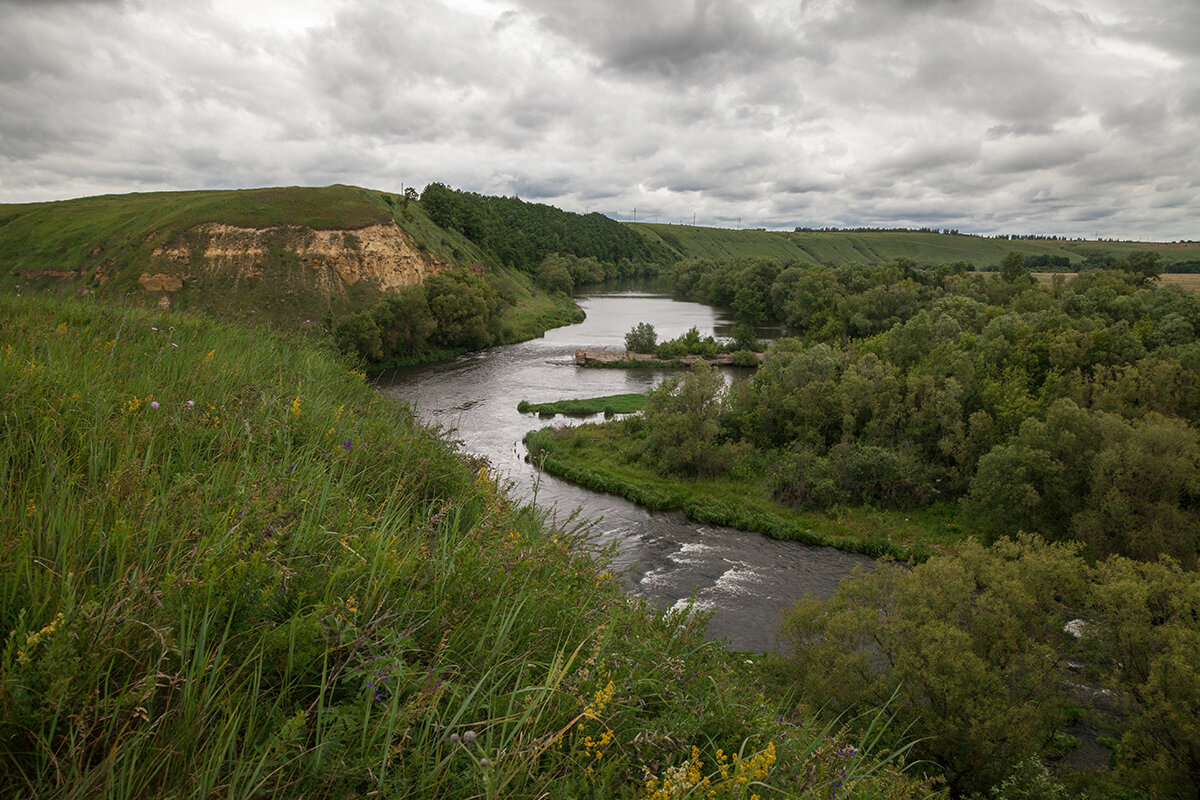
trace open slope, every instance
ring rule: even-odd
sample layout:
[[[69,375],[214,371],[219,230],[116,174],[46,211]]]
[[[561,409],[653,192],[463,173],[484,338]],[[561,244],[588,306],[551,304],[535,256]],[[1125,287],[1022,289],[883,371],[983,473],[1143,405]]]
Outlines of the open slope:
[[[433,225],[418,204],[402,196],[339,185],[321,188],[294,187],[244,190],[175,192],[100,196],[58,202],[0,206],[0,281],[7,285],[116,296],[128,295],[162,307],[199,309],[225,317],[260,319],[279,324],[291,324],[373,304],[385,290],[422,281],[424,277],[456,265],[482,270],[494,268],[487,256],[459,234]]]
[[[726,229],[695,226],[648,223],[625,223],[643,235],[652,246],[668,248],[678,258],[733,258],[745,256],[760,256],[817,263],[830,262],[837,264],[849,262],[875,263],[905,257],[923,264],[937,264],[964,261],[979,268],[996,265],[1010,250],[1032,255],[1064,256],[1076,264],[1089,255],[1111,254],[1118,259],[1135,250],[1153,250],[1161,252],[1168,272],[1172,263],[1200,259],[1200,242],[1178,243],[1151,243],[1004,239],[945,233],[889,231],[855,232],[796,232]]]

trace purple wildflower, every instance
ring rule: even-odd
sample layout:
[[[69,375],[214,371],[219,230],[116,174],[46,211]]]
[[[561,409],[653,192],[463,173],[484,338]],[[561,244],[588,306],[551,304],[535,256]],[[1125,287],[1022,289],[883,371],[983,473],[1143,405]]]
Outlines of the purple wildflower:
[[[152,409],[156,409],[160,407],[158,401],[151,401],[150,405]]]
[[[352,449],[353,443],[351,438],[348,438],[341,443],[341,445],[345,450],[349,451]]]

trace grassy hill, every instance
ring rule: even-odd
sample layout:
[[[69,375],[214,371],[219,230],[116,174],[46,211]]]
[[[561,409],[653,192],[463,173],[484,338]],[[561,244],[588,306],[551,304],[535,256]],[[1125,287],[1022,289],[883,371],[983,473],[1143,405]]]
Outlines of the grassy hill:
[[[1162,253],[1168,272],[1172,262],[1200,259],[1200,243],[1070,242],[1066,241],[993,239],[969,235],[890,231],[868,232],[790,232],[728,229],[654,223],[625,223],[644,236],[652,246],[668,248],[678,258],[733,258],[743,256],[759,256],[790,260],[840,263],[853,262],[876,263],[905,256],[925,265],[965,261],[979,268],[998,264],[1005,254],[1014,250],[1030,255],[1064,256],[1076,263],[1089,255],[1110,254],[1118,258],[1134,250],[1151,249]]]
[[[540,311],[546,301],[525,277],[502,270],[491,257],[457,232],[435,225],[417,202],[399,195],[338,185],[322,188],[292,187],[242,190],[171,192],[102,196],[47,203],[0,205],[0,287],[129,298],[164,308],[202,310],[214,316],[292,326],[373,306],[385,292],[456,265],[518,282],[518,300],[536,301]]]

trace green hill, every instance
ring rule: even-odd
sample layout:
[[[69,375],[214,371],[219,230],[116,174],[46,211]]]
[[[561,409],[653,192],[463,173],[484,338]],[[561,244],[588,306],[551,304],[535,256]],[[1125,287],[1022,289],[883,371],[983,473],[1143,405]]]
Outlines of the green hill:
[[[1014,250],[1030,255],[1066,256],[1074,265],[1090,255],[1110,255],[1119,258],[1135,250],[1154,250],[1162,253],[1168,272],[1172,263],[1200,259],[1200,243],[1147,243],[988,238],[962,234],[898,231],[842,232],[795,232],[728,229],[654,223],[624,223],[644,236],[652,248],[666,248],[677,258],[730,258],[753,256],[836,264],[851,262],[875,263],[906,257],[923,264],[966,262],[981,268],[998,264],[1005,254]]]
[[[541,294],[457,232],[435,225],[417,202],[409,197],[337,184],[323,189],[303,187],[110,195],[47,203],[0,206],[0,281],[6,287],[130,298],[165,308],[199,310],[224,318],[255,320],[289,326],[374,306],[385,294],[456,266],[519,283],[512,306]]]

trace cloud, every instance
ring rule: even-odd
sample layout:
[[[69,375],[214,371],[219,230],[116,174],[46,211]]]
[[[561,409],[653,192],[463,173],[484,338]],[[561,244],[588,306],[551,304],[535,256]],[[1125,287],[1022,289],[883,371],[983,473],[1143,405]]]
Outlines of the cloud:
[[[451,0],[398,4],[377,0],[262,0],[250,6],[222,0],[183,4],[81,0],[0,2],[0,163],[0,202],[138,189],[346,182],[392,189],[439,180],[464,188],[628,216],[633,207],[662,218],[788,227],[794,224],[929,224],[982,232],[1031,230],[1078,234],[1096,218],[1167,238],[1195,238],[1196,208],[1186,197],[1200,184],[1200,156],[1194,133],[1200,117],[1200,5],[1151,0],[1134,10],[1119,0],[753,0],[646,1]]]

